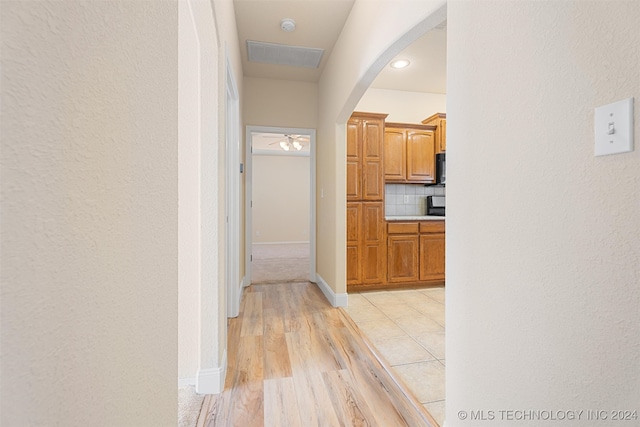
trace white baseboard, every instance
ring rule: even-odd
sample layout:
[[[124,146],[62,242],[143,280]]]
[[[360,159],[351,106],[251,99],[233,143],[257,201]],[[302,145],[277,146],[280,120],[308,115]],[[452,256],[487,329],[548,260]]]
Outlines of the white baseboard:
[[[245,275],[242,279],[241,285],[241,289],[245,288],[243,287],[248,287],[250,284],[250,282],[248,281],[246,276]],[[241,294],[240,297],[241,299]]]
[[[257,246],[278,245],[300,244],[310,244],[310,242],[308,241],[287,241],[283,242],[256,242],[252,243],[252,245]]]
[[[201,394],[218,394],[223,391],[227,367],[227,354],[225,349],[223,355],[222,362],[220,367],[205,369],[199,369],[198,371],[196,383],[196,393]]]
[[[192,378],[179,378],[178,381],[178,387],[180,388],[190,386],[195,386],[196,382],[196,378],[194,377]]]
[[[322,276],[316,273],[317,284],[327,299],[333,307],[346,307],[348,304],[348,294],[344,293],[336,294],[322,277]]]

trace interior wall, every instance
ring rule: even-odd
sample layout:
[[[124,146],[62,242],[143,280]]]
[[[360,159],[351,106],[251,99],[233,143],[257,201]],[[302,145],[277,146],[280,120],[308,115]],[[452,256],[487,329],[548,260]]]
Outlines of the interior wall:
[[[218,352],[223,340],[219,333],[218,312],[225,309],[224,299],[218,304],[218,291],[224,281],[220,281],[219,261],[221,254],[216,238],[219,233],[219,215],[218,206],[225,197],[220,195],[217,168],[220,142],[217,138],[218,122],[209,118],[217,116],[218,66],[219,54],[213,17],[209,2],[200,0],[186,0],[180,2],[180,66],[180,125],[179,184],[180,193],[179,230],[180,243],[179,264],[180,268],[179,295],[179,384],[195,384],[198,392],[213,392],[216,382],[208,373],[221,368],[223,363]]]
[[[346,294],[346,121],[377,74],[396,54],[440,23],[446,18],[446,4],[444,0],[418,2],[409,0],[372,2],[364,0],[356,0],[350,14],[320,79],[318,95],[317,189],[318,263],[317,267],[320,278],[337,294]],[[371,25],[382,21],[385,25]]]
[[[178,6],[176,1],[146,2],[64,2],[43,0],[36,2],[3,2],[1,15],[2,67],[2,216],[1,281],[2,345],[0,399],[0,424],[10,426],[65,425],[159,426],[177,419],[176,377],[177,373],[178,191],[177,160],[178,144]]]
[[[216,393],[222,390],[226,366],[226,171],[226,87],[227,59],[231,66],[240,92],[242,81],[240,59],[232,0],[215,2],[215,12],[209,0],[180,0],[180,86],[180,213],[179,230],[180,234],[179,345],[179,385],[195,383],[198,393]]]
[[[218,55],[216,61],[212,62],[210,67],[205,66],[206,71],[216,76],[215,91],[210,98],[204,97],[211,102],[209,113],[203,113],[203,117],[218,118],[216,133],[212,134],[210,140],[217,141],[217,162],[212,163],[203,158],[202,168],[216,177],[209,182],[217,182],[218,199],[209,205],[209,209],[217,212],[217,227],[213,227],[207,242],[216,243],[219,255],[217,270],[213,279],[216,284],[217,295],[212,295],[207,310],[215,314],[215,320],[211,319],[211,325],[217,329],[214,335],[204,331],[203,339],[215,335],[216,344],[212,347],[217,353],[217,366],[222,369],[226,359],[227,329],[226,293],[227,289],[226,276],[227,251],[226,236],[226,177],[228,170],[226,162],[227,157],[226,150],[226,73],[228,60],[238,88],[240,117],[242,117],[244,88],[242,64],[236,24],[233,0],[202,0],[203,8],[199,14],[203,16],[203,30],[210,32],[208,40],[217,40]],[[244,240],[240,239],[240,269],[238,277],[244,277]],[[241,150],[244,149],[244,139],[241,128],[239,132]],[[243,163],[246,155],[242,150],[239,157]],[[210,24],[210,18],[213,14],[215,26]],[[240,208],[241,212],[245,209],[241,201]],[[239,165],[231,171],[239,171]],[[244,194],[240,194],[240,200],[244,200]],[[209,70],[218,70],[214,74]],[[209,194],[205,188],[203,194]]]
[[[316,83],[246,77],[244,81],[245,94],[243,116],[245,125],[315,129],[317,125],[317,111],[318,89]]]
[[[199,366],[196,388],[197,393],[212,393],[220,390],[222,379],[218,375],[224,375],[224,351],[226,347],[226,316],[225,281],[226,251],[225,217],[226,201],[225,184],[226,156],[224,135],[221,130],[224,126],[224,104],[219,101],[225,94],[223,73],[224,55],[218,35],[217,28],[212,21],[213,13],[211,1],[205,0],[189,0],[192,6],[198,36],[199,70],[199,117],[197,123],[199,135],[199,155],[197,163],[191,166],[198,169],[198,208],[197,215],[200,223],[198,245],[194,253],[199,259],[200,268],[199,281],[200,312],[199,323]]]
[[[309,242],[310,195],[310,157],[302,156],[262,155],[254,155],[252,159],[253,173],[253,243]]]
[[[584,410],[580,426],[614,425],[612,410],[639,410],[640,394],[640,246],[640,191],[639,111],[640,28],[637,24],[640,8],[638,1],[490,2],[449,2],[448,43],[447,322],[447,427],[470,425],[457,413],[474,410],[494,411],[493,426],[513,426],[498,410]],[[635,152],[594,158],[594,108],[629,97],[635,97]],[[588,411],[606,411],[607,421],[586,418]],[[540,426],[541,421],[523,419],[517,425]],[[491,180],[491,191],[486,191],[486,178]]]
[[[179,149],[178,154],[179,212],[178,216],[179,256],[179,303],[178,334],[179,338],[178,371],[179,384],[183,385],[190,384],[195,385],[199,362],[199,324],[200,302],[199,294],[200,278],[199,236],[200,232],[199,205],[199,169],[193,165],[198,165],[200,152],[200,117],[199,113],[200,93],[200,71],[198,41],[198,36],[189,1],[179,1],[179,77],[181,88],[179,92]]]
[[[373,88],[369,88],[362,97],[355,108],[355,111],[382,113],[388,113],[386,121],[390,122],[409,123],[420,123],[425,119],[436,113],[446,113],[446,94],[414,92]]]

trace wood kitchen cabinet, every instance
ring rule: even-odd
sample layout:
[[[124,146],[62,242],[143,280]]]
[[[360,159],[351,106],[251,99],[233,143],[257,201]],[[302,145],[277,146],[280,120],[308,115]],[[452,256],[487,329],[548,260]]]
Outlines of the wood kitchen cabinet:
[[[435,136],[436,152],[438,153],[446,151],[446,113],[437,113],[422,121],[423,124],[432,125],[436,126],[435,132]]]
[[[388,282],[392,283],[407,282],[416,282],[419,278],[419,237],[418,233],[419,227],[417,222],[413,223],[388,223],[388,263],[387,268]]]
[[[386,245],[386,234],[383,202],[347,202],[347,281],[348,291],[357,288],[365,288],[372,285],[380,285],[386,282],[386,260],[387,256]]]
[[[368,113],[362,113],[354,112],[347,123],[347,201],[383,201],[384,186],[383,173],[383,143],[386,114]]]
[[[437,280],[445,280],[445,238],[444,221],[434,221],[430,223],[420,223],[420,247],[419,251],[420,255],[420,268],[419,279],[422,281]]]
[[[348,290],[373,286],[382,286],[386,281],[386,224],[384,214],[383,143],[386,114],[364,113],[353,113],[347,124],[347,267],[346,273]]]
[[[387,277],[388,283],[409,285],[423,282],[444,281],[445,277],[445,242],[444,221],[425,221],[421,222],[388,222],[387,250],[388,254],[387,265]]]
[[[384,181],[389,182],[422,183],[432,183],[435,179],[435,126],[429,125],[406,124],[398,123],[386,123],[384,137]]]
[[[358,202],[347,202],[347,213],[346,217],[347,225],[346,248],[347,264],[346,275],[347,285],[357,284],[361,282],[361,270],[360,266],[361,250],[360,244],[362,233],[362,203]]]
[[[406,182],[406,171],[407,167],[406,152],[406,134],[402,129],[385,127],[384,140],[384,175],[385,181]]]

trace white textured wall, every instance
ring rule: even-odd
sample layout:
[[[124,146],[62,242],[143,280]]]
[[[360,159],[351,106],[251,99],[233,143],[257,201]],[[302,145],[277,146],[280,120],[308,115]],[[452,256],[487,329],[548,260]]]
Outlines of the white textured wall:
[[[491,426],[514,426],[516,422],[502,419],[499,410],[640,410],[640,191],[639,109],[640,91],[640,3],[636,1],[490,2],[450,1],[448,19],[448,74],[447,300],[447,427],[479,425],[478,421],[460,420],[457,411],[496,410]],[[594,158],[594,107],[634,96],[636,149],[633,153]],[[609,412],[607,422],[582,419],[579,426],[638,425],[639,420],[613,421]],[[571,422],[520,421],[519,426],[563,425]]]
[[[310,157],[294,156],[274,156],[254,155],[252,160],[253,172],[253,182],[252,186],[253,204],[252,213],[253,243],[298,242],[309,241],[310,195]]]
[[[231,67],[241,97],[242,89],[242,72],[232,0],[180,0],[180,122],[179,178],[180,182],[179,258],[180,262],[179,313],[179,384],[196,382],[198,393],[219,393],[224,377],[226,342],[226,206],[226,121],[225,98],[227,59]]]
[[[187,166],[198,169],[198,204],[197,211],[192,213],[199,221],[199,238],[197,247],[193,247],[193,254],[199,258],[200,267],[199,271],[200,325],[199,348],[200,352],[197,391],[202,392],[215,390],[217,380],[207,375],[222,366],[221,353],[226,347],[226,328],[219,328],[227,324],[220,319],[225,319],[224,277],[225,243],[224,226],[220,225],[225,215],[224,174],[224,139],[220,137],[219,128],[222,118],[219,109],[220,79],[220,61],[224,61],[218,46],[217,33],[212,19],[213,13],[211,2],[207,0],[189,0],[193,9],[198,39],[199,67],[199,117],[197,121],[199,135],[197,163]]]
[[[425,119],[436,113],[446,113],[446,95],[440,94],[403,91],[373,88],[369,88],[362,97],[355,108],[355,111],[384,113],[388,114],[386,121],[389,122],[412,123],[420,123]]]
[[[316,129],[317,123],[318,85],[314,83],[246,77],[244,81],[244,98],[243,117],[245,125],[255,125],[277,127],[287,127]]]
[[[200,172],[199,163],[201,142],[200,137],[200,49],[197,30],[190,3],[186,0],[179,2],[179,77],[180,81],[179,100],[179,150],[178,155],[179,181],[179,222],[178,226],[179,246],[179,344],[178,377],[181,384],[195,384],[199,365],[200,301],[200,270],[201,259],[198,255],[200,248],[200,234],[201,226],[199,204]]]
[[[177,203],[177,69],[177,3],[173,1],[142,2],[120,1],[98,2],[42,2],[2,2],[2,206],[1,371],[0,425],[7,426],[150,426],[175,425],[177,413]]]
[[[206,127],[209,118],[218,117],[217,133],[203,136],[203,141],[217,141],[217,162],[213,163],[207,154],[202,160],[201,166],[204,172],[203,179],[205,186],[202,194],[205,199],[212,193],[206,187],[217,180],[218,199],[214,201],[208,198],[208,209],[217,211],[217,229],[212,224],[205,233],[209,234],[205,245],[216,245],[219,254],[217,274],[209,279],[203,278],[203,284],[215,283],[217,295],[203,295],[203,302],[212,301],[209,307],[215,315],[215,319],[203,319],[203,325],[212,325],[217,328],[215,335],[215,342],[212,346],[217,352],[216,359],[218,364],[224,362],[227,341],[226,282],[226,254],[227,250],[226,237],[226,190],[227,158],[225,145],[226,137],[226,65],[228,60],[235,78],[239,94],[240,110],[239,117],[242,118],[243,75],[233,0],[199,0],[205,7],[195,14],[202,22],[203,37],[212,43],[217,42],[218,53],[217,62],[203,63],[203,69],[210,75],[206,78],[218,78],[210,91],[205,91],[204,102],[209,103],[202,112],[203,123]],[[203,330],[201,348],[206,352],[210,351],[207,341],[212,335],[208,330]],[[244,242],[240,240],[241,260],[244,256]],[[213,12],[215,26],[211,24],[210,17]],[[239,271],[239,278],[243,277],[243,271]],[[207,250],[202,255],[207,259]],[[240,147],[244,145],[241,138]],[[212,71],[217,69],[217,75]],[[212,149],[211,144],[207,149]]]

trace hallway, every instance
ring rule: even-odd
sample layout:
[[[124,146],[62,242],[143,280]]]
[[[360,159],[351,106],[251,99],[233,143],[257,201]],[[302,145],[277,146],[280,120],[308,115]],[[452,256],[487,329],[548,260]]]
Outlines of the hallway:
[[[281,284],[253,285],[244,291],[239,317],[229,320],[229,349],[227,378],[223,394],[206,396],[198,426],[305,426],[362,425],[397,426],[437,426],[419,402],[406,394],[372,354],[367,344],[343,310],[331,307],[317,287],[309,282]]]

